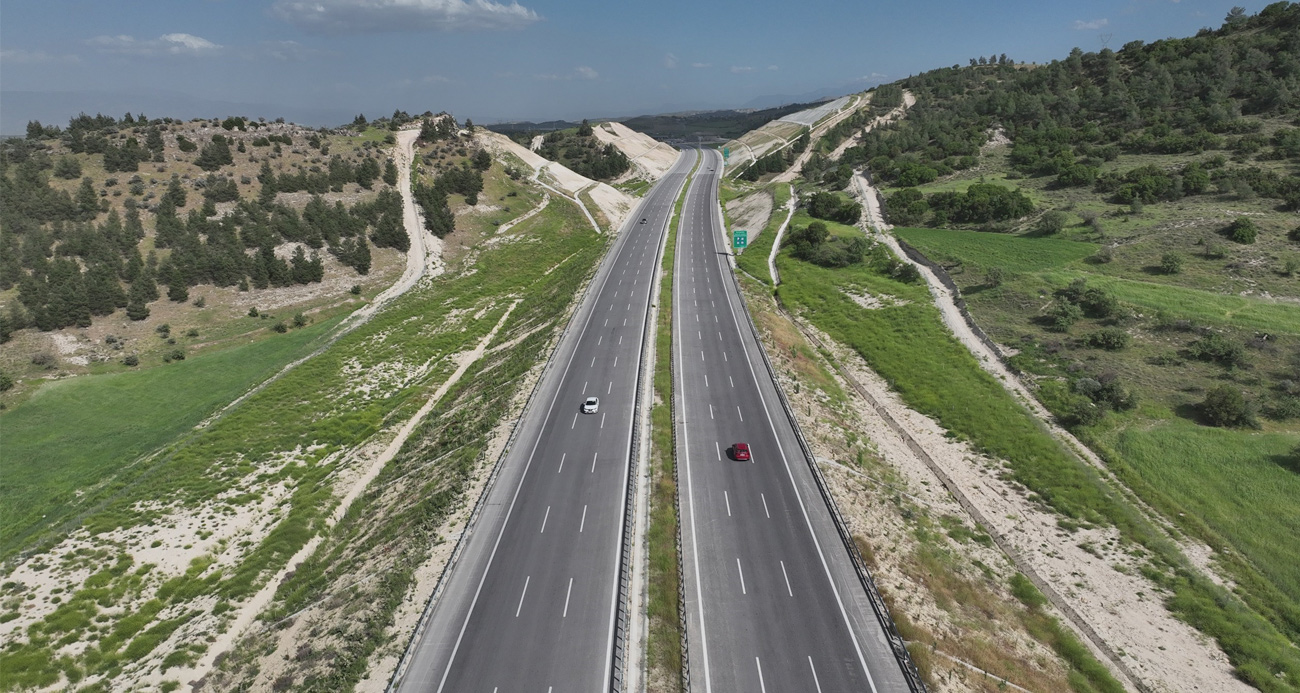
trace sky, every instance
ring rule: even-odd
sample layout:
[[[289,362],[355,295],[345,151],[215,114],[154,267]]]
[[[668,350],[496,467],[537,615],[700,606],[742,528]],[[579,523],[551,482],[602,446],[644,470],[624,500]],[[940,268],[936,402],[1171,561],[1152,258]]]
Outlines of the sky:
[[[0,134],[22,133],[29,118],[61,125],[78,112],[145,112],[150,117],[281,116],[311,125],[340,125],[359,112],[374,118],[400,109],[413,113],[446,111],[481,122],[617,117],[700,109],[744,107],[760,97],[845,93],[977,57],[1005,53],[1017,62],[1044,62],[1065,57],[1073,46],[1092,51],[1129,42],[1191,35],[1204,26],[1217,28],[1234,3],[1257,13],[1267,2],[1196,0],[995,1],[771,0],[319,0],[6,0],[0,6]]]

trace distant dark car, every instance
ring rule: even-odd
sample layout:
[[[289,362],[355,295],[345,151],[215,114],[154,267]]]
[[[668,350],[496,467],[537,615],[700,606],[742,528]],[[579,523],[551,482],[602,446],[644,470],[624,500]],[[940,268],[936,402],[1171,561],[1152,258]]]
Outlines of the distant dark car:
[[[737,461],[751,461],[751,456],[748,444],[743,442],[737,442],[731,448],[731,454],[733,459]]]
[[[646,218],[642,218],[639,223],[643,225],[648,223]]]

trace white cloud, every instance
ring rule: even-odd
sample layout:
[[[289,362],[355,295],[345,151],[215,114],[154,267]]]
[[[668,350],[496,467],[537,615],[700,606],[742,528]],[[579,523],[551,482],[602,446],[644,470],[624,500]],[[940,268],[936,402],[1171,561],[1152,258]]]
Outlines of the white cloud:
[[[776,65],[769,65],[766,70],[772,71],[776,71],[780,68]]]
[[[487,0],[277,0],[271,8],[275,15],[309,33],[318,34],[354,34],[411,31],[455,31],[520,29],[541,19],[537,13],[512,1],[509,5]]]
[[[545,73],[533,75],[535,79],[543,81],[567,81],[577,79],[593,80],[599,78],[599,73],[591,67],[585,66],[577,66],[572,73],[566,74]]]
[[[30,51],[23,49],[6,49],[0,51],[0,61],[9,64],[50,64],[54,63],[67,64],[80,62],[79,56],[71,54],[63,55],[53,55],[40,51]]]
[[[1075,20],[1072,27],[1077,30],[1096,30],[1106,27],[1109,23],[1108,19],[1103,18],[1089,21]]]
[[[99,36],[89,39],[87,44],[104,52],[128,55],[150,56],[155,55],[189,55],[193,56],[210,55],[217,53],[223,47],[201,37],[185,33],[172,33],[163,35],[156,39],[137,39],[129,35]]]
[[[671,69],[676,68],[678,64],[678,58],[672,52],[665,54],[663,61],[664,67]]]
[[[696,69],[712,67],[710,63],[695,62],[691,64],[691,67]]]
[[[751,72],[755,69],[750,66],[733,66],[729,69],[733,74],[737,74]]]

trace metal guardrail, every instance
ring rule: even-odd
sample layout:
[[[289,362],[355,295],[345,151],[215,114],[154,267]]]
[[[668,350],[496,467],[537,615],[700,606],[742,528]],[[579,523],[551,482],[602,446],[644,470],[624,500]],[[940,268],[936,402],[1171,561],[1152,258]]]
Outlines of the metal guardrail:
[[[749,311],[743,292],[733,270],[729,275],[744,309],[744,314],[782,406],[798,441],[805,460],[812,472],[820,494],[830,510],[835,527],[850,556],[851,561],[867,594],[877,618],[884,630],[892,651],[913,693],[929,693],[901,635],[899,634],[886,605],[880,595],[869,570],[842,516],[811,451],[773,366],[762,343],[761,337]]]

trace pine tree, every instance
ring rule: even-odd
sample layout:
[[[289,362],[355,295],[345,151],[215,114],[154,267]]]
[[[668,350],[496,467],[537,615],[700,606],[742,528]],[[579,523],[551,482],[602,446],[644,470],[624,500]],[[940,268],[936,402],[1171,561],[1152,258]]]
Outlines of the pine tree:
[[[183,282],[169,284],[168,293],[168,299],[174,302],[183,303],[189,299],[188,288]]]
[[[128,318],[133,321],[139,321],[147,319],[150,315],[150,311],[146,304],[150,301],[147,295],[147,289],[144,285],[143,277],[132,283],[128,296],[126,311]]]
[[[398,182],[398,170],[392,159],[387,159],[384,167],[383,176],[383,181],[390,186],[395,186]]]
[[[99,199],[94,189],[92,180],[88,177],[84,177],[76,195],[76,203],[80,218],[87,221],[92,220],[96,217],[99,212]]]
[[[162,197],[162,201],[168,202],[177,209],[184,207],[187,200],[187,194],[178,175],[173,175],[169,183],[168,188]]]

